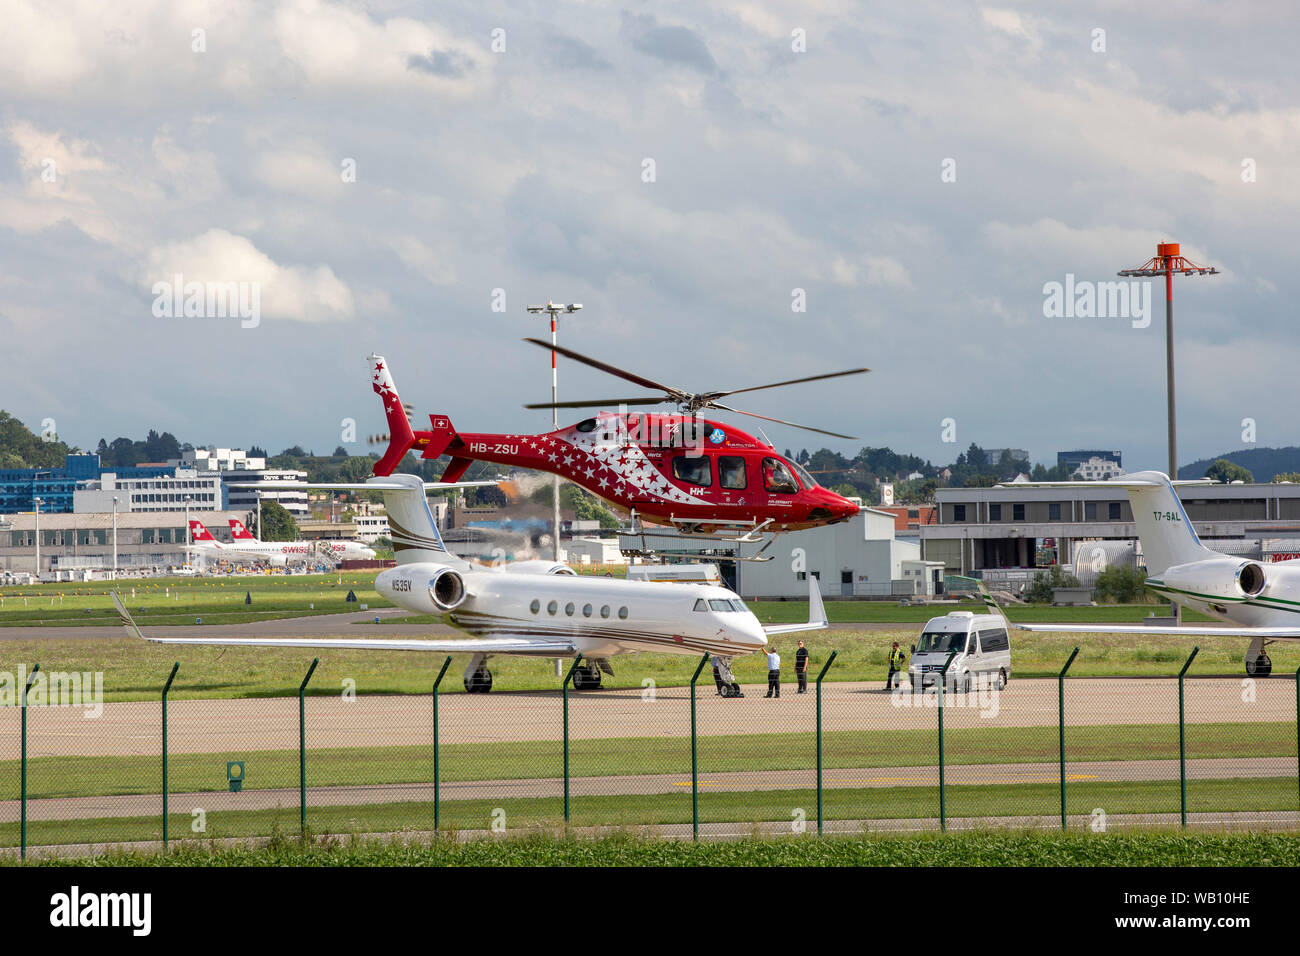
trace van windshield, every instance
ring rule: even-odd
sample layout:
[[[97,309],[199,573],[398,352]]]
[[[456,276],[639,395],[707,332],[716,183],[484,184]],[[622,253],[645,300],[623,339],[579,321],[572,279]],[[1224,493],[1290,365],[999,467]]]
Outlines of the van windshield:
[[[947,653],[965,650],[966,632],[924,632],[918,644],[916,653]]]

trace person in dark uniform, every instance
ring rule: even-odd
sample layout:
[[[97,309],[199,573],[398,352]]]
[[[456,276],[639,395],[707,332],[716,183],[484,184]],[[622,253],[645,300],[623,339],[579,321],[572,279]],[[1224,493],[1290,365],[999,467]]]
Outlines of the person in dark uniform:
[[[765,696],[769,698],[775,697],[779,699],[780,693],[780,656],[770,645],[766,655],[768,666],[768,692]]]
[[[899,673],[903,668],[905,661],[905,655],[901,650],[898,642],[894,642],[889,657],[889,667],[885,689],[888,690],[895,686],[901,687],[901,677],[895,685],[895,675]]]
[[[713,674],[717,690],[717,694],[721,696],[723,689],[723,681],[720,670],[718,654],[712,655],[712,664]]]
[[[797,693],[802,694],[806,692],[807,688],[807,680],[808,652],[803,641],[799,641],[796,655],[796,673],[798,681],[798,689]]]

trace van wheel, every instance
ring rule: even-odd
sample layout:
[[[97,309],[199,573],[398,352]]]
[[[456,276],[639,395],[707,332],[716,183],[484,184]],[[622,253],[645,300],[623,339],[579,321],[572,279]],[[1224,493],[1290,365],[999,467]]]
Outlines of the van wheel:
[[[1008,681],[1008,677],[1005,669],[999,669],[996,685],[995,686],[997,690],[1003,690],[1007,685]]]

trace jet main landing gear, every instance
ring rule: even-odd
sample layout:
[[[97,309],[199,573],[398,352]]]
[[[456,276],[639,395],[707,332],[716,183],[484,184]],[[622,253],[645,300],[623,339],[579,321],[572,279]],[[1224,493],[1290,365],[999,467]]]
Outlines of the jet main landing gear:
[[[1254,639],[1246,653],[1245,664],[1247,675],[1251,677],[1268,677],[1271,673],[1272,663],[1270,658],[1264,649],[1265,645],[1271,642],[1261,639]]]
[[[474,654],[464,673],[463,681],[466,693],[489,693],[492,687],[492,675],[487,666],[487,654]]]

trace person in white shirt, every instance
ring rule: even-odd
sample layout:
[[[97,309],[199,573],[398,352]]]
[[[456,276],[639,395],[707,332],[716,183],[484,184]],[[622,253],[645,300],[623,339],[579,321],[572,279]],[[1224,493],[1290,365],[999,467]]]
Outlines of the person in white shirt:
[[[768,675],[768,692],[765,696],[769,698],[780,698],[780,655],[770,646],[767,653]]]

